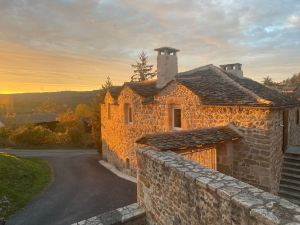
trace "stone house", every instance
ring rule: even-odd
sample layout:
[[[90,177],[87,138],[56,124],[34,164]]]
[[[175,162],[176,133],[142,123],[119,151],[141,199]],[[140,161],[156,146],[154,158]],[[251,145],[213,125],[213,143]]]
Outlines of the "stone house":
[[[165,47],[157,49],[157,79],[144,82],[129,82],[121,86],[112,87],[105,93],[101,106],[102,158],[129,175],[136,175],[136,156],[135,147],[140,146],[150,146],[158,151],[172,151],[197,162],[273,193],[278,193],[283,159],[287,147],[291,145],[300,145],[299,105],[294,100],[243,76],[242,65],[238,63],[219,66],[207,65],[184,72],[178,73],[177,50],[173,48]]]

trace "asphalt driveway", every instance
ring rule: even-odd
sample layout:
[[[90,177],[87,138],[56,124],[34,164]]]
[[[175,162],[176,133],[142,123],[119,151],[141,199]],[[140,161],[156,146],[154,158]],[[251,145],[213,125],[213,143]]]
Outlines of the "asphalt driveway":
[[[14,150],[9,151],[20,156],[31,157],[36,157],[43,158],[49,161],[54,173],[54,179],[50,185],[38,196],[33,199],[26,207],[15,214],[7,221],[7,225],[68,225],[123,206],[136,202],[136,184],[120,178],[113,174],[98,163],[98,153],[94,150]]]

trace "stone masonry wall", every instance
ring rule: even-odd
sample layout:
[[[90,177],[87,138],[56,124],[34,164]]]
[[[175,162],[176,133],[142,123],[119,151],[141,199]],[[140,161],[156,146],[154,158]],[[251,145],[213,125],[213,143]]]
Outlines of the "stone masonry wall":
[[[289,130],[290,128],[289,144],[292,145],[300,146],[300,124],[297,124],[296,120],[298,111],[296,110],[299,110],[300,112],[300,107],[292,109],[291,109],[289,113]]]
[[[137,180],[138,204],[145,209],[147,225],[164,225],[168,224],[179,225],[300,225],[300,207],[286,200],[245,183],[231,177],[210,169],[188,160],[172,152],[162,152],[154,151],[150,147],[137,150],[138,171]]]
[[[201,103],[201,99],[191,91],[182,85],[173,82],[161,91],[155,98],[154,103],[143,105],[141,97],[127,87],[123,89],[116,104],[111,96],[107,94],[104,102],[101,106],[101,123],[103,150],[103,155],[104,159],[113,164],[118,168],[131,175],[136,175],[136,157],[134,149],[134,144],[137,139],[146,134],[151,133],[163,132],[172,130],[171,125],[171,112],[172,106],[177,105],[181,107],[182,111],[182,129],[191,129],[224,126],[230,124],[244,137],[240,144],[235,146],[233,157],[233,176],[244,181],[269,191],[276,193],[278,189],[279,182],[273,182],[278,180],[280,175],[282,154],[281,148],[282,138],[282,129],[280,126],[280,110],[272,110],[265,108],[213,106],[205,106]],[[133,107],[133,124],[126,124],[124,117],[124,104],[128,103]],[[108,113],[108,104],[111,104],[111,115],[109,120]]]

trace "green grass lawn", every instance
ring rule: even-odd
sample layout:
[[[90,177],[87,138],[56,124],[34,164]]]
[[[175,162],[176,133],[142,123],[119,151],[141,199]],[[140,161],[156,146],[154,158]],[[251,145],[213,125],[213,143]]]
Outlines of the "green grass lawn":
[[[0,221],[2,217],[5,219],[14,213],[19,209],[24,207],[34,196],[41,192],[50,181],[51,179],[51,169],[48,164],[47,161],[38,159],[27,158],[23,158],[8,154],[0,152]]]

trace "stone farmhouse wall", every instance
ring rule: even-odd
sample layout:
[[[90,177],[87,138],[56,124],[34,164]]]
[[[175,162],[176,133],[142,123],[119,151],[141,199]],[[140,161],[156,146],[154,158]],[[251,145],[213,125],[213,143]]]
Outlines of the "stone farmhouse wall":
[[[148,225],[164,225],[168,224],[179,225],[274,225],[296,225],[300,224],[300,207],[286,200],[231,177],[205,167],[184,158],[172,152],[158,152],[149,148],[137,149],[138,172],[137,181],[138,204],[146,211],[146,220]]]
[[[117,104],[114,103],[114,99],[108,93],[105,98],[104,102],[101,106],[101,117],[102,140],[103,146],[102,150],[104,159],[116,166],[119,169],[131,175],[136,175],[136,154],[134,149],[136,140],[146,134],[151,133],[163,132],[171,130],[171,110],[174,105],[180,106],[182,110],[182,129],[191,129],[230,125],[243,136],[242,141],[234,146],[234,152],[232,162],[232,166],[227,159],[227,172],[231,175],[246,182],[273,193],[277,193],[278,189],[283,154],[281,149],[282,141],[282,110],[271,110],[267,108],[244,107],[232,106],[206,106],[201,103],[201,99],[191,91],[182,85],[173,82],[163,89],[155,98],[154,103],[142,104],[142,98],[129,88],[125,87],[118,98]],[[124,109],[124,104],[130,104],[133,109],[133,124],[127,124],[125,120]],[[222,155],[227,155],[221,152],[222,146],[217,154]],[[108,114],[109,103],[110,105],[110,117]],[[295,135],[299,138],[300,133]]]
[[[296,146],[300,146],[300,135],[299,137],[300,131],[300,122],[298,125],[296,121],[297,119],[297,113],[299,113],[300,109],[300,107],[297,108],[291,109],[289,113],[289,126],[290,124],[289,130],[290,128],[289,144],[292,145]]]

